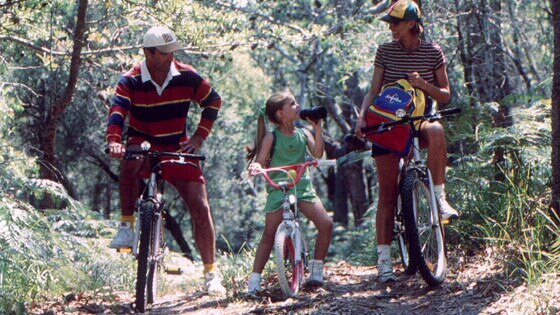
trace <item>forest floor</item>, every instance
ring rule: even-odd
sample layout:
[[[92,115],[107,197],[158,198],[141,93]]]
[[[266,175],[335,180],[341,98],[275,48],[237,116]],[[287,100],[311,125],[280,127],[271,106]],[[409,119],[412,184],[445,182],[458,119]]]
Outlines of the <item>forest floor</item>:
[[[199,281],[199,286],[180,293],[170,293],[157,298],[156,303],[145,313],[152,314],[354,314],[560,314],[560,278],[558,274],[543,277],[543,282],[537,287],[531,287],[520,281],[509,280],[506,272],[502,269],[503,263],[496,259],[497,255],[488,250],[471,256],[459,255],[449,257],[449,271],[445,282],[439,287],[429,288],[419,275],[409,276],[402,273],[402,268],[396,267],[398,282],[387,284],[379,284],[376,280],[377,271],[375,267],[354,266],[344,262],[327,264],[325,272],[326,281],[324,287],[314,288],[304,288],[296,298],[284,299],[274,276],[267,277],[263,283],[265,291],[257,297],[249,297],[243,294],[244,287],[234,289],[237,293],[229,293],[227,297],[212,297],[202,293],[202,279],[193,279],[202,273],[185,259],[186,272],[180,276],[164,275],[170,278],[167,284],[173,287],[173,283]],[[60,301],[36,305],[31,310],[31,314],[133,314],[133,294],[126,292],[112,292],[108,294],[70,294]]]

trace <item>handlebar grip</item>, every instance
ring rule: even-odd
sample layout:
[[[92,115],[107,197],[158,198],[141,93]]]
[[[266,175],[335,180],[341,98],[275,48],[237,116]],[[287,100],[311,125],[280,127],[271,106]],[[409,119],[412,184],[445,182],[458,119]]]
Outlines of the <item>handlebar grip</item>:
[[[198,160],[203,161],[206,159],[206,156],[202,155],[189,154],[185,156],[185,158],[190,159]]]
[[[317,160],[317,166],[335,166],[337,165],[337,161],[333,159],[328,159],[330,160]]]
[[[451,109],[446,109],[439,111],[439,114],[443,116],[451,115],[456,114],[461,112],[463,110],[460,108],[449,108]]]
[[[364,127],[363,126],[360,130],[363,132],[361,133],[366,133],[371,131],[379,129],[379,127],[382,125],[372,125]]]

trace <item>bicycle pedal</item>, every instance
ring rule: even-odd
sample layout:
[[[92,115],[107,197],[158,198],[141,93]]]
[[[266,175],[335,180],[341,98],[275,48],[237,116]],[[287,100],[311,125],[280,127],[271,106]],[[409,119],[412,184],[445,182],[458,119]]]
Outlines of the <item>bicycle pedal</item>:
[[[452,223],[453,222],[449,219],[442,219],[441,222],[443,225],[447,225]]]
[[[183,273],[183,269],[180,267],[168,267],[164,269],[167,274],[174,275],[181,275]]]
[[[128,247],[124,247],[126,248],[117,248],[116,251],[120,253],[130,253],[132,252],[132,248]]]

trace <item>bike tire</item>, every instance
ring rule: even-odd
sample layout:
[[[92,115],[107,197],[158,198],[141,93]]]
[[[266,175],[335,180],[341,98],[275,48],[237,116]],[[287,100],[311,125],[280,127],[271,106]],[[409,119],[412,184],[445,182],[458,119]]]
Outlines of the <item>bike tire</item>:
[[[405,174],[401,189],[403,217],[405,228],[409,252],[411,261],[417,265],[419,273],[428,285],[432,287],[440,285],[444,281],[447,270],[447,263],[445,247],[444,231],[436,204],[432,200],[428,183],[428,175],[426,170],[412,169]],[[439,224],[433,224],[436,220]],[[437,220],[433,217],[437,215]]]
[[[157,293],[158,276],[163,263],[164,250],[164,235],[165,231],[162,214],[159,213],[153,217],[152,228],[151,234],[152,234],[150,246],[155,253],[151,256],[158,258],[150,262],[147,280],[147,304],[153,304]],[[157,239],[160,242],[156,242]],[[157,228],[159,224],[159,229]],[[160,207],[163,205],[159,205]]]
[[[156,205],[150,201],[145,201],[140,207],[140,221],[136,224],[141,224],[140,233],[140,241],[137,260],[138,260],[137,271],[136,294],[135,305],[138,312],[143,313],[146,309],[148,302],[148,283],[150,283],[153,289],[153,282],[154,274],[150,265],[150,256],[152,240],[152,225],[154,221],[154,216]]]
[[[399,249],[399,253],[402,263],[404,267],[404,273],[408,275],[414,275],[417,271],[417,266],[415,262],[410,259],[407,240],[406,235],[406,230],[403,222],[402,213],[402,200],[400,194],[398,197],[397,206],[395,210],[396,218],[394,225],[394,240],[397,244]]]
[[[274,247],[277,272],[279,284],[284,295],[288,298],[297,296],[303,277],[304,268],[303,259],[296,263],[296,248],[295,243],[286,227],[280,226],[276,233]]]

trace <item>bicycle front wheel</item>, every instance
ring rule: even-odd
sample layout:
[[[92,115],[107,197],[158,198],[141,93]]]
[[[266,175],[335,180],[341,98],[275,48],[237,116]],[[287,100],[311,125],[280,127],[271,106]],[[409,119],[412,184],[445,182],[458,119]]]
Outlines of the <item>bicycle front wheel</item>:
[[[143,313],[146,309],[148,302],[148,295],[152,295],[152,303],[153,301],[155,269],[150,260],[152,250],[152,230],[154,219],[154,214],[157,206],[151,201],[145,201],[140,207],[140,222],[136,224],[141,224],[140,233],[140,239],[138,257],[136,292],[136,300],[135,304],[138,312]]]
[[[423,171],[419,169],[412,169],[407,172],[404,178],[401,188],[403,219],[405,224],[406,236],[411,263],[415,263],[421,275],[428,285],[432,286],[436,286],[440,284],[444,281],[447,269],[443,228],[437,207],[432,199],[428,183],[428,176],[427,171]]]
[[[404,273],[410,275],[414,275],[417,271],[417,267],[415,262],[410,259],[405,227],[403,222],[402,213],[402,199],[399,194],[397,201],[397,206],[395,210],[394,235],[394,241],[396,241],[398,245],[400,257],[404,267]]]
[[[159,272],[163,262],[164,250],[163,244],[164,240],[164,229],[162,216],[158,213],[157,215],[154,215],[152,226],[152,235],[150,244],[153,254],[151,257],[153,257],[149,265],[149,268],[147,280],[147,303],[150,304],[154,303],[157,291],[157,286],[158,272]]]
[[[277,231],[275,237],[275,242],[274,246],[275,254],[275,259],[279,284],[285,296],[289,298],[297,295],[303,278],[304,269],[303,260],[296,261],[296,249],[295,242],[292,238],[287,228],[281,225]]]

